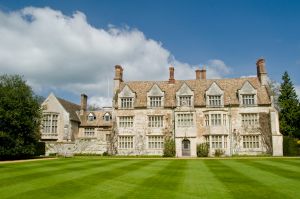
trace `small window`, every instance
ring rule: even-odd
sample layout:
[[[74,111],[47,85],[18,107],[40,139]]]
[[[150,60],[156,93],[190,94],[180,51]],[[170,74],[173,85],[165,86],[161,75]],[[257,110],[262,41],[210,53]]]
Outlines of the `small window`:
[[[209,97],[209,106],[216,107],[222,106],[221,105],[221,96],[219,95],[212,95],[207,97]]]
[[[253,94],[246,94],[242,95],[242,101],[243,105],[254,105],[255,103],[255,99],[254,101],[255,95]]]
[[[245,113],[241,114],[242,116],[242,125],[245,126],[253,126],[258,125],[258,114],[256,113]]]
[[[133,136],[119,136],[118,142],[119,146],[119,149],[133,149]]]
[[[214,126],[220,126],[221,124],[221,114],[211,114],[211,125]]]
[[[92,121],[96,120],[96,116],[92,113],[89,113],[88,117],[88,121]]]
[[[179,98],[179,102],[180,106],[191,106],[191,96],[180,96]]]
[[[131,97],[127,97],[125,98],[121,98],[121,108],[132,108],[133,106],[133,98]]]
[[[162,105],[162,97],[150,97],[150,107],[161,107]]]
[[[161,115],[158,115],[154,116],[148,116],[148,127],[163,127],[163,116]]]
[[[123,127],[124,128],[129,127],[133,127],[133,116],[123,116],[119,117],[119,127]]]
[[[151,149],[163,149],[164,145],[164,140],[163,136],[149,136],[148,139],[148,148]]]
[[[259,135],[247,135],[243,136],[243,148],[248,149],[259,148]]]
[[[103,117],[103,120],[106,121],[110,121],[112,119],[112,115],[111,117],[110,113],[105,113]]]
[[[189,114],[178,114],[177,116],[177,120],[178,126],[184,127],[193,126],[194,123],[193,118],[193,114],[191,113],[187,113]]]
[[[84,131],[84,136],[87,137],[94,137],[95,135],[95,128],[85,128]]]

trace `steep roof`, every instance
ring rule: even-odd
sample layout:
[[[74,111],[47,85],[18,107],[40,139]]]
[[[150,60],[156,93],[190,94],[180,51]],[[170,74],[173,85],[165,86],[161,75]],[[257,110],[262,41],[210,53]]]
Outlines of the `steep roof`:
[[[80,126],[87,127],[97,127],[102,126],[111,127],[112,125],[112,120],[108,121],[105,121],[103,117],[106,113],[109,113],[111,117],[112,113],[112,111],[110,110],[99,110],[97,111],[85,111],[82,116],[81,114],[80,117],[81,122]],[[96,118],[95,120],[91,121],[88,120],[88,116],[91,112]]]
[[[157,84],[165,94],[165,107],[172,107],[176,106],[176,93],[185,82],[193,91],[194,93],[194,106],[205,106],[205,92],[211,85],[214,81],[224,92],[224,105],[239,105],[239,101],[237,92],[243,85],[248,80],[254,88],[257,89],[257,101],[258,105],[267,105],[271,104],[271,103],[266,87],[261,85],[257,77],[248,77],[246,78],[220,79],[188,80],[176,80],[174,84],[171,84],[167,81],[135,81],[121,82],[120,89],[121,91],[127,84],[132,91],[136,93],[135,107],[147,107],[147,92],[151,89],[154,84]]]
[[[64,108],[70,115],[70,120],[77,121],[75,122],[80,122],[80,120],[76,112],[79,111],[80,111],[81,108],[80,105],[78,105],[74,103],[68,101],[61,98],[58,98],[57,96],[57,98],[60,103]]]

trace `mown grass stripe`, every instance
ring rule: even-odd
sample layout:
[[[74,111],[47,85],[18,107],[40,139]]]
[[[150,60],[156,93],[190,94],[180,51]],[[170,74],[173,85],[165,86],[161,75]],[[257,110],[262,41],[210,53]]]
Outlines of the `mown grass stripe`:
[[[123,195],[118,198],[174,198],[179,191],[178,186],[181,182],[184,175],[186,169],[186,165],[187,161],[185,160],[180,161],[172,160],[162,168],[156,173],[149,177],[144,179],[142,183],[135,189],[130,192]]]
[[[285,196],[280,194],[273,195],[274,190],[268,187],[256,180],[250,178],[242,173],[237,171],[236,168],[227,166],[227,164],[231,164],[230,163],[235,160],[222,161],[218,160],[213,160],[211,161],[205,161],[205,163],[209,168],[212,173],[225,185],[230,192],[232,197],[235,198],[252,198],[264,198],[269,199],[271,194],[273,198],[277,199],[281,199]]]
[[[64,182],[57,183],[53,185],[42,188],[37,189],[21,194],[15,195],[14,198],[30,198],[30,196],[34,194],[38,194],[41,198],[45,197],[46,198],[62,198],[68,196],[71,192],[73,196],[82,191],[80,190],[88,189],[98,183],[103,183],[109,179],[113,179],[126,173],[150,163],[145,162],[141,162],[137,160],[129,160],[124,164],[125,161],[120,162],[114,166],[108,167],[104,170],[92,172],[80,177],[74,177],[73,179],[62,181]]]
[[[217,198],[215,199],[224,198],[228,198],[230,197],[230,193],[229,193],[227,188],[217,179],[204,162],[207,161],[212,161],[210,160],[196,160],[192,161],[188,161],[187,167],[186,170],[186,174],[181,185],[184,195],[185,195],[189,198]]]
[[[108,179],[105,183],[97,183],[96,185],[84,190],[77,194],[75,198],[118,198],[125,194],[126,194],[136,189],[140,189],[140,184],[147,178],[154,175],[159,171],[165,167],[167,161],[149,160],[139,160],[142,161],[147,161],[148,163],[138,169],[132,170],[125,174],[112,179]]]
[[[71,161],[67,159],[63,160],[62,158],[63,162],[53,162],[52,164],[48,165],[42,165],[38,167],[24,168],[20,165],[12,171],[5,171],[5,169],[0,177],[0,181],[3,180],[5,180],[5,178],[8,178],[12,176],[16,177],[26,175],[28,175],[33,173],[37,173],[41,171],[53,171],[58,170],[64,167],[72,166],[76,165],[85,164],[92,162],[101,162],[99,161],[94,161],[88,160],[84,162],[85,161]],[[18,164],[20,164],[19,162]]]
[[[242,173],[248,177],[260,182],[266,186],[273,190],[273,195],[280,195],[280,197],[287,198],[294,198],[296,195],[297,190],[300,184],[300,181],[296,182],[290,179],[284,178],[277,175],[273,173],[271,173],[251,165],[252,160],[235,160],[237,161],[233,161],[228,165],[226,161],[223,163],[231,167],[235,168],[238,172]]]
[[[72,171],[77,170],[79,172],[84,169],[88,167],[92,168],[96,166],[105,166],[106,163],[109,163],[109,161],[89,161],[85,162],[72,162],[67,164],[61,165],[58,167],[43,167],[39,169],[32,170],[28,173],[26,172],[22,175],[11,175],[11,177],[3,178],[0,179],[0,184],[2,184],[2,187],[13,185],[15,185],[19,183],[24,183],[25,180],[27,184],[30,180],[36,180],[39,178],[43,178],[61,174],[65,174],[69,172],[74,172]]]
[[[244,163],[260,169],[261,170],[271,173],[272,173],[279,176],[291,179],[298,180],[300,179],[300,172],[293,171],[289,169],[281,168],[277,166],[272,165],[264,163],[263,161],[246,161]]]
[[[40,178],[30,180],[26,180],[21,183],[16,184],[8,187],[0,187],[0,193],[5,193],[9,197],[17,194],[23,197],[23,193],[32,192],[33,194],[35,190],[37,190],[53,186],[57,184],[63,184],[64,182],[74,180],[99,172],[99,170],[103,171],[107,171],[111,168],[117,167],[123,164],[131,163],[129,161],[125,161],[121,163],[119,162],[121,161],[114,160],[110,160],[105,162],[104,162],[101,167],[92,167],[92,169],[89,165],[83,164],[81,168],[80,169],[72,170],[58,174],[52,173],[47,174]]]

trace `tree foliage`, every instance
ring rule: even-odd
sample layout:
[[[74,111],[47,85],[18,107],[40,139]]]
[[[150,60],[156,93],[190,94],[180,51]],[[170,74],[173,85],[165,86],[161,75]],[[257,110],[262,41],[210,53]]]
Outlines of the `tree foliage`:
[[[283,135],[291,136],[300,138],[300,110],[298,97],[296,93],[292,82],[287,72],[286,71],[282,77],[283,82],[280,87],[280,94],[278,99],[280,110],[279,114],[280,124],[280,130]]]
[[[39,98],[35,96],[32,90],[20,76],[16,75],[1,75],[0,78],[0,159],[12,159],[23,158],[31,156],[35,154],[37,144],[40,136],[39,135],[40,122],[41,114],[39,102]]]

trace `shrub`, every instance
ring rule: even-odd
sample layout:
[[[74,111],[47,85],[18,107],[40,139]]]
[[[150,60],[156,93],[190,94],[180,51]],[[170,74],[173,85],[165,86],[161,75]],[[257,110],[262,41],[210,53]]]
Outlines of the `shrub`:
[[[105,156],[109,156],[110,154],[106,151],[101,155]]]
[[[283,155],[286,156],[295,156],[300,155],[299,148],[297,142],[298,141],[294,138],[286,136],[284,136],[283,139]]]
[[[208,157],[209,151],[209,144],[207,143],[200,143],[202,144],[198,144],[197,147],[197,157]]]
[[[221,149],[216,149],[214,155],[216,157],[220,157],[224,155],[226,153]]]
[[[36,146],[35,153],[36,156],[45,155],[45,142],[38,142]]]
[[[173,139],[169,138],[167,139],[165,139],[164,145],[163,156],[166,157],[175,157],[176,153],[175,145],[175,141]]]

